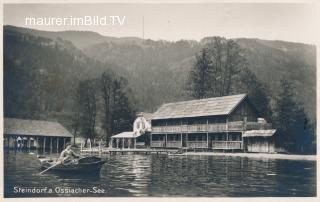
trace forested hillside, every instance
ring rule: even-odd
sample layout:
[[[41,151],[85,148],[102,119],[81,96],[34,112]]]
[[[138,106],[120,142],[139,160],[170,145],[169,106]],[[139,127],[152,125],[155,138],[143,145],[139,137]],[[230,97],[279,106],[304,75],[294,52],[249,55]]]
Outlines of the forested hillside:
[[[120,82],[124,79],[130,88],[130,92],[127,96],[135,111],[154,112],[162,103],[191,99],[190,94],[186,93],[188,89],[188,76],[196,61],[196,55],[213,40],[211,36],[199,41],[181,40],[176,42],[145,40],[132,37],[122,38],[108,37],[92,32],[67,31],[61,32],[49,32],[9,26],[4,26],[4,112],[6,117],[41,118],[47,117],[58,120],[68,127],[72,125],[70,119],[73,113],[74,99],[80,81],[91,79],[99,79],[102,74],[109,70],[117,75]],[[303,104],[304,109],[311,123],[315,123],[316,117],[316,46],[282,41],[270,41],[258,39],[244,39],[233,39],[241,49],[241,54],[245,60],[245,65],[251,78],[241,78],[246,81],[256,77],[258,82],[267,87],[271,107],[276,107],[276,99],[281,91],[281,80],[285,79],[291,81],[296,88],[294,92],[299,102]],[[103,116],[103,110],[98,108],[97,116]]]

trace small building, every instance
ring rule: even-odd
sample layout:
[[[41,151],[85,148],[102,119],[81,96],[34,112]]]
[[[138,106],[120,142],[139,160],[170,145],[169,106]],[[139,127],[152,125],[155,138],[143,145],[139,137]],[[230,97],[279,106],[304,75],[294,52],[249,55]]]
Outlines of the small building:
[[[16,149],[20,148],[31,149],[36,149],[40,148],[44,150],[48,149],[53,150],[59,151],[60,149],[64,148],[66,143],[71,141],[73,135],[68,131],[60,124],[56,122],[45,121],[37,120],[31,120],[12,118],[4,118],[4,148]]]
[[[272,153],[276,152],[275,145],[275,136],[276,130],[274,129],[270,129],[272,130],[254,130],[246,131],[243,135],[245,146],[244,150],[248,152],[268,153]]]
[[[266,122],[263,118],[260,118],[257,110],[246,94],[235,95],[179,102],[164,104],[153,114],[151,122],[152,128],[150,140],[150,147],[155,148],[188,148],[195,149],[218,150],[238,150],[243,151],[245,148],[243,139],[245,132],[253,130],[268,130],[272,129],[271,124]],[[267,138],[262,140],[268,141]]]
[[[144,113],[142,112],[138,114],[137,113],[137,118],[135,120],[133,124],[133,131],[125,132],[115,135],[111,137],[110,146],[110,147],[115,148],[120,148],[124,149],[125,148],[130,148],[145,147],[150,144],[149,143],[149,135],[151,131],[151,122],[152,114],[148,113]]]

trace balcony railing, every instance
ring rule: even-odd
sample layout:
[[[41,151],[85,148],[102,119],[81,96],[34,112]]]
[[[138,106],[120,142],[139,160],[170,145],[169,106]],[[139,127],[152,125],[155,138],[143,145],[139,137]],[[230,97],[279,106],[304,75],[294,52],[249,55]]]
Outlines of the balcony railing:
[[[212,149],[242,149],[242,141],[212,141]]]
[[[272,125],[269,123],[247,122],[245,125],[243,121],[239,121],[237,122],[229,122],[228,124],[224,123],[210,124],[206,124],[186,125],[164,126],[156,126],[152,127],[152,133],[181,133],[200,132],[220,132],[233,131],[254,130],[267,129],[271,129]]]
[[[270,123],[265,123],[251,122],[247,122],[246,126],[246,130],[265,130],[272,129],[272,124]]]
[[[181,141],[169,141],[166,143],[166,147],[171,148],[178,148],[182,146],[182,145]]]
[[[212,141],[212,149],[222,149],[226,150],[237,149],[242,149],[242,141]],[[181,141],[168,141],[167,143],[164,141],[152,141],[151,143],[151,147],[156,148],[179,148],[183,145],[181,145]],[[208,148],[207,142],[205,141],[188,141],[187,143],[187,147],[190,148]]]
[[[151,147],[165,147],[165,141],[152,141],[151,143]]]
[[[228,131],[240,131],[244,129],[244,122],[242,121],[239,121],[235,122],[229,122],[228,125]]]
[[[190,148],[207,148],[207,142],[205,141],[188,141],[187,143],[187,147]]]

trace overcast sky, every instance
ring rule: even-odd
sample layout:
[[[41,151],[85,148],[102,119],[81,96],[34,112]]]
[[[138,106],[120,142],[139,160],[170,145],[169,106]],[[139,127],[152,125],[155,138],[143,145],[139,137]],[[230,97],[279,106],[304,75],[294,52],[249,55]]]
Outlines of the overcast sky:
[[[199,40],[204,37],[209,36],[223,36],[229,38],[236,38],[240,37],[290,41],[314,44],[316,39],[316,12],[314,4],[290,4],[278,3],[268,4],[236,3],[221,4],[217,3],[207,4],[200,4],[41,4],[16,4],[4,5],[4,24],[26,27],[25,22],[26,17],[62,17],[103,16],[108,16],[113,15],[126,16],[125,22],[123,26],[44,26],[32,26],[31,28],[51,31],[70,30],[88,30],[97,32],[103,35],[116,37],[131,36],[142,37],[142,19],[144,15],[144,33],[145,38],[157,40],[161,39],[173,41],[183,39],[192,39]]]

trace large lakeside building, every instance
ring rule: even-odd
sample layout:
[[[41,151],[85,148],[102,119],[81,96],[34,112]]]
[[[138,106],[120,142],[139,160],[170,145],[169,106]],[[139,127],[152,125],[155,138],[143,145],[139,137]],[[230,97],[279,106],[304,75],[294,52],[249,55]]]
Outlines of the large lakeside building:
[[[246,94],[228,96],[204,99],[170,103],[162,105],[152,116],[151,122],[152,128],[150,135],[150,147],[155,148],[185,148],[219,150],[239,150],[251,152],[275,152],[275,146],[274,135],[276,130],[272,129],[272,125],[259,116],[259,113]]]

